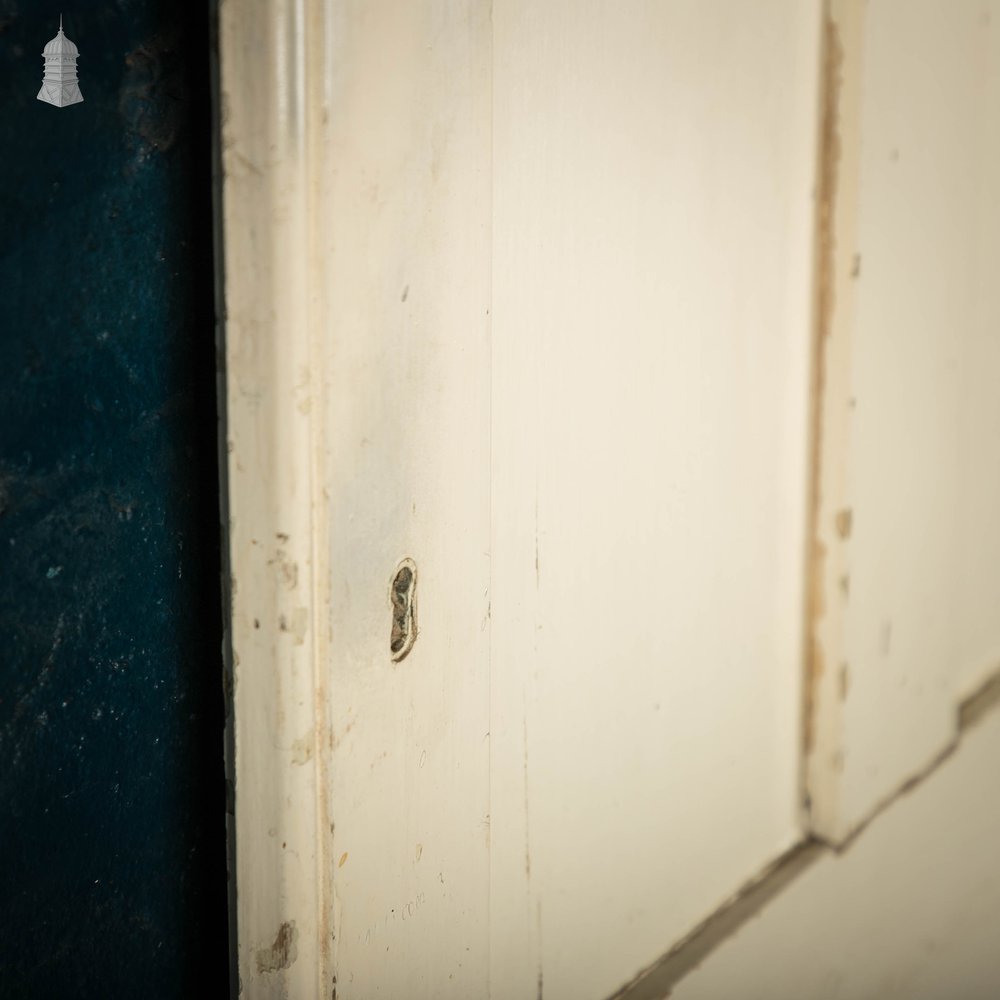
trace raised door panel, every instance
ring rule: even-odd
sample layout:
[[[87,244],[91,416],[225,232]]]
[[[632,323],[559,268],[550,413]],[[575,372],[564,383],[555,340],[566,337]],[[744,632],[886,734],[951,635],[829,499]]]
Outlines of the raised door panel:
[[[1000,663],[1000,392],[1000,298],[994,277],[1000,254],[997,188],[1000,175],[1000,5],[986,2],[914,3],[886,1],[870,4],[834,3],[828,34],[832,120],[827,151],[830,217],[823,368],[824,392],[819,455],[817,577],[820,593],[814,609],[813,708],[808,774],[813,829],[830,840],[841,841],[953,744],[958,727],[958,704]]]
[[[800,693],[808,449],[814,184],[820,41],[819,4],[639,3],[628,4],[496,0],[494,26],[492,449],[493,453],[492,714],[492,996],[606,997],[690,930],[799,837]]]

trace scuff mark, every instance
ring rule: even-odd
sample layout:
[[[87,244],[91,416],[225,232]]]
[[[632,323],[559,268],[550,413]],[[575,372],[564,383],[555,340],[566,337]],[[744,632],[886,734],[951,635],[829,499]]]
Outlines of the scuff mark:
[[[280,574],[279,579],[290,591],[297,587],[299,571],[297,562],[289,558],[283,548],[278,548],[273,559],[268,560],[267,565],[277,565]]]
[[[880,651],[883,656],[888,656],[890,652],[891,648],[893,626],[891,619],[887,619],[882,622],[880,630]]]
[[[292,763],[295,765],[303,765],[309,762],[313,758],[315,740],[313,730],[307,734],[295,740],[292,745]]]
[[[849,508],[844,508],[835,514],[835,526],[837,533],[840,538],[845,540],[849,538],[851,534],[853,517],[853,511]]]
[[[256,966],[259,974],[273,973],[290,967],[295,961],[297,957],[297,931],[294,921],[286,921],[281,925],[271,946],[267,948],[258,949],[256,953]]]
[[[278,615],[278,626],[280,632],[292,635],[294,644],[303,645],[308,628],[309,615],[307,609],[303,607],[296,607],[292,612],[290,620],[283,612]]]

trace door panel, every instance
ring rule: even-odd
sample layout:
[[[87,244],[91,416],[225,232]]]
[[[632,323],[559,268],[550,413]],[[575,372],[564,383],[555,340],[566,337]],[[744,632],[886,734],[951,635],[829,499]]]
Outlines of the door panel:
[[[799,692],[807,455],[814,150],[819,25],[817,4],[631,3],[627,18],[615,4],[499,1],[494,4],[492,779],[493,819],[492,996],[605,997],[680,937],[798,838]]]
[[[813,224],[820,39],[819,4],[696,3],[580,3],[255,2],[260,17],[223,9],[227,276],[234,561],[241,972],[252,997],[337,990],[337,997],[606,997],[669,947],[800,837],[800,716],[812,328]],[[416,638],[407,656],[394,660],[393,637],[401,638],[414,579]],[[296,961],[272,960],[295,926]],[[396,592],[391,585],[402,565],[415,575]]]
[[[823,362],[825,370],[817,531],[821,598],[816,605],[809,787],[814,830],[829,839],[842,840],[954,743],[959,703],[1000,663],[1000,627],[996,613],[1000,584],[1000,475],[995,453],[1000,435],[1000,345],[996,333],[1000,302],[992,277],[1000,249],[995,178],[1000,168],[1000,44],[997,37],[998,4],[835,3],[829,30],[829,48],[840,69],[831,113],[837,115],[839,187],[832,192],[829,319]]]

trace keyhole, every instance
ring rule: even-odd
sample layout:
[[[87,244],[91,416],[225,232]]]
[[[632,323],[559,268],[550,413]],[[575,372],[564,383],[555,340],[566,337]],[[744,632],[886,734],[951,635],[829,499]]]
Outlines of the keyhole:
[[[411,559],[404,559],[397,568],[390,589],[390,596],[392,607],[392,624],[390,638],[390,650],[393,661],[399,662],[409,653],[416,639],[416,603],[415,599],[416,577],[416,565]]]

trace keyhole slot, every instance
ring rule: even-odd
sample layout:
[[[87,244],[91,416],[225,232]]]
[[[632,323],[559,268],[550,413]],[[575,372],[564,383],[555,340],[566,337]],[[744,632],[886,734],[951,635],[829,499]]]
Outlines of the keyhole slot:
[[[416,638],[416,565],[411,559],[405,559],[399,565],[394,574],[390,589],[390,598],[392,609],[392,622],[390,638],[390,649],[392,660],[398,662],[405,658],[412,648]]]

